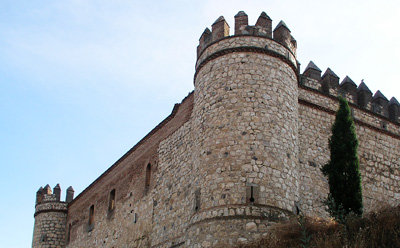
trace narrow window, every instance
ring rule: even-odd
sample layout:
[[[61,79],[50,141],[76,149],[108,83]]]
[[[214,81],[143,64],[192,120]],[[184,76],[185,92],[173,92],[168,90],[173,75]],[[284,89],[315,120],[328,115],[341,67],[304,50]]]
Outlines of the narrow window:
[[[67,243],[68,245],[70,241],[71,231],[72,225],[70,224],[68,226],[67,239]]]
[[[115,208],[115,189],[114,189],[110,191],[109,198],[109,209],[108,207],[109,212],[113,211]]]
[[[302,211],[301,210],[299,206],[299,202],[295,201],[294,204],[293,209],[293,213],[296,215],[300,215]]]
[[[200,208],[200,189],[197,189],[195,192],[194,207],[194,211],[197,212]]]
[[[254,195],[254,186],[250,186],[250,196],[249,200],[252,204],[255,200]]]
[[[385,121],[381,121],[381,128],[385,130],[387,130],[387,123]]]
[[[46,234],[42,234],[40,240],[42,242],[46,242],[47,240],[47,235]]]
[[[94,205],[91,205],[90,209],[89,210],[89,218],[88,227],[88,231],[91,231],[94,227]]]
[[[150,187],[151,175],[151,164],[149,163],[146,168],[146,172],[145,185],[145,189],[146,193],[148,191]]]
[[[137,213],[134,213],[134,223],[137,223],[138,219],[138,217]]]
[[[257,185],[253,184],[248,184],[246,188],[246,202],[251,204],[258,203],[259,187]]]

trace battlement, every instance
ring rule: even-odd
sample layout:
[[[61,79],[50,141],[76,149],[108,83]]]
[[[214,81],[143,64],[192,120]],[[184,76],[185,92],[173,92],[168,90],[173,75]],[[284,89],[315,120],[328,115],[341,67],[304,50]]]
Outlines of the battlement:
[[[248,15],[243,11],[239,11],[235,16],[235,21],[234,36],[252,36],[270,39],[282,45],[291,51],[294,56],[296,55],[297,43],[287,25],[281,20],[272,32],[272,19],[263,11],[254,25],[248,25]],[[199,58],[202,53],[208,46],[225,38],[230,37],[230,27],[223,16],[220,16],[212,25],[212,31],[208,28],[205,29],[199,40],[199,44],[197,48],[197,57]]]
[[[320,168],[329,161],[329,141],[340,94],[349,100],[359,143],[360,172],[363,178],[363,199],[366,212],[380,203],[398,205],[400,197],[399,179],[400,135],[400,104],[394,97],[389,100],[378,90],[374,95],[363,81],[358,85],[347,75],[343,80],[328,67],[324,73],[312,60],[301,75],[296,55],[297,44],[286,24],[281,20],[273,30],[271,18],[263,11],[254,26],[250,26],[246,12],[240,11],[235,15],[234,35],[230,35],[230,27],[222,16],[203,32],[198,45],[194,79],[194,91],[171,111],[173,112],[75,198],[72,186],[67,189],[65,201],[61,201],[61,187],[57,184],[52,190],[48,184],[37,191],[36,199],[33,247],[204,247],[233,246],[241,240],[252,241],[267,233],[272,225],[300,213],[309,216],[328,217],[321,201],[330,191]]]
[[[40,187],[36,194],[35,219],[34,233],[33,236],[32,247],[65,247],[66,222],[68,210],[68,203],[72,200],[74,191],[71,186],[67,190],[67,194],[66,201],[60,201],[61,193],[61,188],[58,183],[52,190],[48,184],[46,186]]]
[[[46,186],[42,187],[39,188],[36,194],[36,205],[48,202],[61,202],[61,188],[59,184],[58,184],[54,187],[52,192],[51,187],[47,184]],[[74,191],[71,185],[67,190],[66,198],[65,202],[68,203],[72,201],[73,200],[74,192]]]
[[[392,97],[390,101],[378,90],[373,94],[365,83],[363,79],[358,87],[348,75],[339,84],[339,77],[328,67],[321,77],[321,70],[317,67],[313,61],[310,61],[306,68],[301,76],[300,85],[307,86],[327,95],[336,96],[343,96],[351,103],[364,110],[369,111],[388,119],[393,122],[400,123],[400,105],[396,98]]]

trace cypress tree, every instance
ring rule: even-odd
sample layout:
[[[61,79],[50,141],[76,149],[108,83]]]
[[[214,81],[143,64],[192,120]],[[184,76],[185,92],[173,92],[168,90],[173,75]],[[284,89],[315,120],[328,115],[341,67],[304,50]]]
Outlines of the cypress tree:
[[[326,201],[329,213],[336,219],[342,221],[349,213],[353,213],[357,215],[362,215],[363,209],[362,196],[361,177],[359,169],[359,162],[357,153],[358,145],[358,141],[356,135],[354,122],[351,113],[348,103],[345,98],[339,97],[339,108],[336,114],[336,118],[332,128],[332,135],[329,140],[330,156],[330,161],[322,167],[322,172],[328,179],[330,192]]]

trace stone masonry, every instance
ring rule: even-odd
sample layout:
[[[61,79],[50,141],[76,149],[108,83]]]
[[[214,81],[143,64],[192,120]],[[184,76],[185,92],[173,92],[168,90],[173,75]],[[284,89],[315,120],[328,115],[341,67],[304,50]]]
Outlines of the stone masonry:
[[[286,24],[282,20],[272,31],[272,19],[263,11],[254,26],[248,25],[248,16],[241,10],[235,17],[234,35],[230,36],[229,25],[222,16],[217,19],[211,30],[207,28],[200,37],[194,79],[195,90],[174,107],[172,113],[74,199],[72,187],[68,188],[66,201],[60,201],[60,188],[58,184],[52,191],[48,185],[37,192],[34,233],[32,247],[57,247],[61,248],[94,247],[120,248],[137,247],[198,247],[231,246],[261,238],[275,224],[301,212],[308,216],[328,217],[322,202],[328,192],[327,180],[321,174],[320,167],[329,161],[328,141],[338,105],[337,95],[342,95],[349,100],[355,122],[359,143],[359,154],[365,211],[369,211],[381,205],[400,205],[400,105],[394,97],[389,101],[379,90],[374,96],[363,81],[358,87],[348,76],[339,84],[339,78],[329,67],[321,77],[322,71],[311,61],[301,75],[296,55],[297,43]]]

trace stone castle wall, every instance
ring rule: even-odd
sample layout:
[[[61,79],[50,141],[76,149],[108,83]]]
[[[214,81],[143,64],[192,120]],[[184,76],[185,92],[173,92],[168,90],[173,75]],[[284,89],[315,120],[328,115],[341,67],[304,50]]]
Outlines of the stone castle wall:
[[[297,173],[296,169],[297,155],[297,81],[296,72],[286,60],[282,60],[279,56],[290,51],[278,43],[265,37],[231,37],[223,40],[206,48],[198,60],[195,82],[195,100],[193,114],[194,130],[198,135],[195,141],[197,145],[197,154],[195,160],[198,164],[200,174],[198,176],[201,194],[202,205],[198,215],[203,226],[202,235],[192,235],[191,242],[196,244],[222,242],[232,243],[238,239],[238,235],[249,222],[260,221],[260,215],[255,213],[239,213],[241,209],[252,203],[254,212],[262,212],[267,207],[276,207],[283,210],[292,210],[297,193]],[[235,223],[221,235],[218,226],[224,226],[228,219],[235,219]],[[226,212],[230,215],[217,219],[211,214],[216,211]],[[272,55],[260,52],[252,47],[265,47],[266,43]],[[254,198],[251,202],[248,192],[252,190]],[[197,224],[190,229],[200,229]],[[226,51],[219,57],[220,51]],[[280,94],[270,94],[277,91]]]
[[[64,225],[66,247],[208,247],[218,245],[230,245],[260,238],[274,223],[288,219],[301,211],[308,215],[327,217],[322,201],[328,193],[327,181],[319,170],[329,159],[328,141],[338,105],[336,96],[339,92],[335,87],[322,94],[321,78],[307,73],[299,75],[295,54],[296,42],[283,22],[274,31],[272,39],[271,20],[264,12],[254,26],[248,26],[245,14],[240,12],[234,19],[241,20],[235,29],[236,36],[229,36],[229,26],[222,17],[214,23],[212,32],[206,29],[200,39],[194,84],[196,89],[179,104],[175,106],[172,114],[145,137],[68,205],[68,213]],[[345,95],[350,100],[360,145],[359,152],[365,207],[367,211],[381,204],[400,204],[400,124],[372,111],[370,102],[367,109],[358,107],[356,99],[351,95]],[[37,227],[36,223],[44,223],[37,214],[35,223],[35,230],[42,230],[42,226]],[[94,208],[93,223],[89,225],[90,208]],[[111,196],[114,189],[115,199]]]
[[[355,120],[357,136],[359,141],[358,153],[360,162],[360,170],[362,177],[364,205],[366,212],[386,204],[395,205],[400,204],[400,186],[399,182],[400,176],[400,127],[398,123],[389,122],[386,118],[366,111],[353,104],[351,106]],[[338,107],[338,101],[334,98],[306,87],[301,87],[299,93],[299,111],[300,125],[299,130],[300,148],[299,167],[301,172],[300,187],[302,194],[300,204],[307,214],[323,216],[323,212],[321,207],[316,212],[316,206],[323,206],[321,201],[328,193],[327,181],[322,175],[320,168],[329,161],[329,155],[328,140],[331,134],[331,127],[335,118],[335,112]],[[386,128],[382,127],[381,122],[387,123]]]

